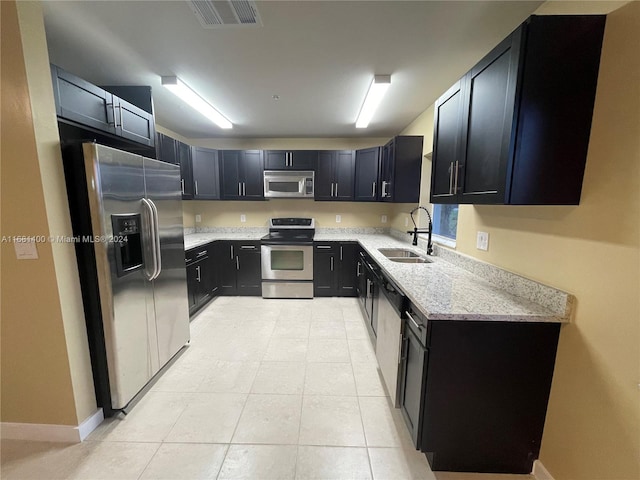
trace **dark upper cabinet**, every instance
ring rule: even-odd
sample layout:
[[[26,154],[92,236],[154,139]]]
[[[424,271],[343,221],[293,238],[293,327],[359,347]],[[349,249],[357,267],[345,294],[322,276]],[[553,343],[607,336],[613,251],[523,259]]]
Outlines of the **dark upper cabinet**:
[[[354,198],[355,152],[351,150],[343,150],[339,151],[319,151],[314,188],[314,196],[315,200],[347,201],[355,199]]]
[[[605,17],[595,16],[532,16],[486,56],[451,89],[436,102],[431,199],[435,203],[510,204],[519,205],[570,205],[579,203],[592,117]]]
[[[385,202],[402,203],[415,203],[419,202],[422,160],[423,136],[396,136],[383,146],[380,171],[380,200]]]
[[[263,158],[262,151],[258,150],[224,150],[220,152],[221,156],[221,198],[225,200],[262,200],[264,197],[263,178]]]
[[[179,166],[180,164],[181,177],[182,199],[193,199],[194,190],[193,185],[192,159],[191,154],[191,147],[183,142],[176,141],[176,147]]]
[[[155,124],[153,115],[136,106],[131,103],[119,98],[114,95],[113,97],[115,109],[116,135],[152,147],[155,145]]]
[[[265,170],[315,170],[319,152],[311,150],[265,150],[264,154]]]
[[[215,200],[220,199],[219,159],[217,150],[199,147],[191,147],[191,158],[193,181],[193,199],[202,199]]]
[[[179,165],[177,150],[177,140],[173,139],[173,138],[163,134],[157,132],[156,139],[156,159],[164,161],[168,163]]]
[[[433,159],[432,161],[431,196],[432,203],[458,203],[457,196],[453,190],[454,180],[453,174],[462,146],[460,141],[462,133],[462,111],[463,104],[462,81],[458,81],[436,102],[435,107]]]
[[[379,171],[381,151],[381,147],[374,147],[372,148],[357,150],[355,157],[355,181],[354,200],[364,202],[373,202],[378,200],[379,188]]]
[[[55,65],[51,65],[51,71],[57,116],[69,120],[112,134],[116,134],[116,125],[114,119],[113,95],[105,90],[63,70]]]
[[[51,71],[57,116],[80,125],[111,134],[150,147],[155,146],[155,125],[152,107],[144,109],[98,86],[92,84],[54,65],[50,65]],[[144,106],[151,105],[151,92],[150,87],[113,87],[113,89],[121,88],[124,96],[130,99],[145,98]]]

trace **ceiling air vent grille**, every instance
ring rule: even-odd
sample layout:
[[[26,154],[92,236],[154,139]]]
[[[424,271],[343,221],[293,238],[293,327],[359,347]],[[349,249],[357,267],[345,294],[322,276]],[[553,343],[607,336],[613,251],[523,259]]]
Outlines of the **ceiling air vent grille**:
[[[199,21],[204,28],[216,28],[228,26],[252,26],[261,25],[261,21],[255,3],[249,0],[188,0],[188,2]]]

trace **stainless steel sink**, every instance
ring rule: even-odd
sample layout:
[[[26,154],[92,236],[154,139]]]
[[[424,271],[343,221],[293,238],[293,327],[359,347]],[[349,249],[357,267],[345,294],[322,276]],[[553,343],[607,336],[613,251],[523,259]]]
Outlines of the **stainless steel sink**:
[[[395,258],[390,258],[388,259],[395,262],[404,263],[432,263],[432,260],[422,257],[418,257],[406,258],[397,257]]]
[[[379,248],[379,252],[389,258],[408,258],[421,257],[413,251],[407,249],[397,248]]]
[[[379,252],[386,256],[390,260],[394,262],[403,263],[431,263],[431,260],[416,253],[408,249],[398,248],[380,248]]]

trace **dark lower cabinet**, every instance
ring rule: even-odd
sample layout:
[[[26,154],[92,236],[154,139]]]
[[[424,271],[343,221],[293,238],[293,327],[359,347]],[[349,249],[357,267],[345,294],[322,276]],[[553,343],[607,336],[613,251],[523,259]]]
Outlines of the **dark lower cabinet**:
[[[215,262],[215,255],[216,241],[205,245],[185,251],[185,257],[187,276],[187,284],[190,316],[192,315],[204,306],[210,300],[218,294],[219,287],[218,280],[218,271]]]
[[[357,286],[358,282],[357,269],[357,258],[358,246],[357,242],[314,242],[314,296],[319,297],[344,296],[357,296]]]
[[[534,460],[538,458],[554,367],[560,324],[524,322],[427,320],[411,304],[408,309],[411,318],[406,319],[402,345],[401,396],[402,413],[417,448],[424,451],[433,471],[449,471],[526,474],[531,472]]]
[[[261,296],[262,292],[261,287],[261,254],[259,241],[219,241],[220,247],[216,251],[216,263],[220,269],[220,289],[221,295],[234,296],[232,295],[249,296]]]

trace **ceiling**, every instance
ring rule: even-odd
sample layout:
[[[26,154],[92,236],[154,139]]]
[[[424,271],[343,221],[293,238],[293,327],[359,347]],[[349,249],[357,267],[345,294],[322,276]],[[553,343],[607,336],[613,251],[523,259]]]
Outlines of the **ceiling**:
[[[256,1],[262,26],[228,26],[216,29],[203,29],[187,1],[50,1],[42,3],[51,62],[97,85],[152,85],[157,124],[189,138],[243,137],[248,138],[279,137],[385,137],[399,133],[488,51],[513,30],[543,2],[536,1],[442,1]],[[177,75],[233,122],[233,130],[222,130],[191,109],[160,85],[162,75]],[[391,74],[391,86],[368,129],[356,129],[354,124],[373,74]]]

